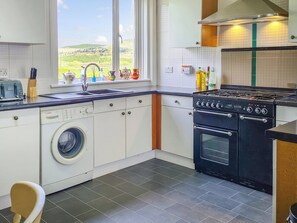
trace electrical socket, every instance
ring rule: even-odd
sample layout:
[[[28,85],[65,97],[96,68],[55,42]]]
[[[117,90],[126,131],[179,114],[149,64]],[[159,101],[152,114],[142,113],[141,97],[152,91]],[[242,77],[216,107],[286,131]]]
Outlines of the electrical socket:
[[[8,78],[8,69],[6,68],[0,68],[0,78]]]
[[[173,67],[165,67],[165,73],[173,73]]]

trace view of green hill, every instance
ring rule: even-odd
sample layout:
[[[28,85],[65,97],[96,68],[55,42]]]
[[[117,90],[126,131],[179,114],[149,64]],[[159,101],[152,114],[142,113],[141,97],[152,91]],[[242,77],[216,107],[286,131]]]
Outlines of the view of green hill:
[[[76,78],[80,78],[80,74],[82,69],[81,66],[85,66],[89,63],[93,62],[98,64],[103,69],[106,74],[112,69],[112,45],[84,44],[79,44],[81,45],[66,46],[59,49],[59,79],[63,79],[63,74],[69,71],[76,73]],[[126,40],[121,44],[120,53],[120,62],[121,68],[126,68],[133,69],[133,41]],[[86,76],[91,77],[93,74],[91,68]],[[98,76],[98,71],[96,70],[94,75]]]

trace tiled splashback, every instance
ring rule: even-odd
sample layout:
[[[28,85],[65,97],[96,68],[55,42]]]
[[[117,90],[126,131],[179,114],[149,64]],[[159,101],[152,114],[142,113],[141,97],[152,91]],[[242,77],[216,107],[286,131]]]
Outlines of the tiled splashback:
[[[195,75],[185,75],[181,74],[180,69],[181,65],[191,65],[196,69],[200,66],[215,66],[219,81],[225,84],[244,85],[251,85],[252,81],[252,52],[227,52],[221,53],[221,48],[235,48],[252,47],[252,25],[230,26],[223,26],[219,28],[219,48],[203,48],[175,49],[169,48],[167,44],[168,36],[168,10],[169,0],[162,0],[158,2],[158,13],[159,67],[159,85],[183,87],[195,87]],[[297,83],[297,65],[296,61],[297,51],[293,50],[287,51],[261,51],[257,52],[256,69],[256,86],[281,87],[288,87],[288,83]],[[288,46],[293,45],[288,43],[288,26],[286,21],[282,22],[262,23],[257,25],[257,46],[265,47],[274,46]],[[284,9],[288,10],[288,0],[271,0]],[[223,7],[236,0],[219,0],[219,7]],[[173,65],[174,73],[165,73],[165,67]]]
[[[296,61],[297,55],[297,50],[274,50],[272,51],[258,51],[256,59],[256,86],[273,87],[279,87],[283,88],[292,87],[297,83],[297,65]],[[252,82],[251,77],[251,71],[252,67],[251,64],[252,52],[222,52],[222,84],[247,85],[251,85]]]

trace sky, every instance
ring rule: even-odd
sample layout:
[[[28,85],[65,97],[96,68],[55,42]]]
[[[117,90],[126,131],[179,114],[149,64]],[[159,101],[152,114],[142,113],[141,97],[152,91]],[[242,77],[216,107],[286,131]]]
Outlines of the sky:
[[[58,6],[58,31],[59,47],[82,44],[110,44],[112,41],[112,0],[57,0]],[[133,27],[134,26],[132,5],[134,0],[119,0],[120,4],[120,32],[124,39],[131,39]]]

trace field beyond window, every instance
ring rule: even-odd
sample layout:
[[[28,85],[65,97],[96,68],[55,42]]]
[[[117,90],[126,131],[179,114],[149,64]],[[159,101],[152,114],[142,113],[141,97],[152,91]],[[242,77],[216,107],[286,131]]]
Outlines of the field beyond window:
[[[58,78],[60,83],[65,82],[63,73],[71,72],[75,74],[75,78],[74,83],[79,83],[85,66],[90,63],[96,63],[104,70],[100,72],[96,69],[88,69],[87,77],[94,82],[109,80],[109,71],[115,70],[117,73],[117,78],[119,78],[119,70],[125,68],[129,69],[138,68],[133,66],[134,60],[135,25],[134,10],[134,0],[127,0],[123,1],[119,0],[114,1],[110,0],[88,0],[84,1],[76,0],[57,0],[58,8]],[[116,40],[120,43],[114,45]],[[118,17],[118,22],[113,21]],[[113,4],[116,4],[117,11]],[[118,15],[114,14],[118,11]]]

